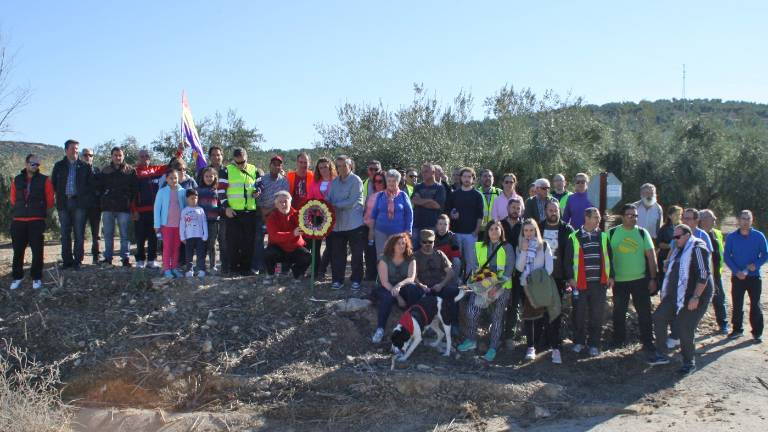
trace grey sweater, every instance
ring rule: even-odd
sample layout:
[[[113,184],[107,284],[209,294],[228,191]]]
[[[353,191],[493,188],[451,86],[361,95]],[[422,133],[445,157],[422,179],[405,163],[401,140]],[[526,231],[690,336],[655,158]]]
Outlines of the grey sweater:
[[[364,210],[362,188],[362,181],[356,174],[349,174],[346,179],[342,181],[340,177],[334,178],[331,184],[330,191],[325,199],[334,206],[335,210],[336,221],[333,231],[338,232],[353,230],[363,225]]]

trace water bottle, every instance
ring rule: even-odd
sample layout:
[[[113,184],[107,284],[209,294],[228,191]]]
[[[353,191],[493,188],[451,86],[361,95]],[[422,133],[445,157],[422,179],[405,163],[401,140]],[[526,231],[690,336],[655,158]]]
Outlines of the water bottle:
[[[574,302],[578,300],[579,296],[579,290],[576,288],[575,287],[572,291],[572,297],[574,301]]]
[[[156,236],[158,240],[158,241],[162,241],[162,235],[160,231],[159,230],[156,234]]]

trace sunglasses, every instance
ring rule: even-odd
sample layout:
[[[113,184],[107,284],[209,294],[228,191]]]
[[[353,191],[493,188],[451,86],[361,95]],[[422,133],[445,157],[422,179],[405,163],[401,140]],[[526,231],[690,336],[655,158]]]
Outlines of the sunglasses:
[[[383,184],[384,182],[383,180],[377,179],[373,181],[375,182],[373,183],[379,184]]]
[[[548,186],[543,186],[538,188],[545,190],[549,190],[551,188]]]
[[[432,244],[435,242],[433,241],[424,240],[422,241],[421,242],[421,243],[427,245]]]
[[[39,167],[40,165],[40,163],[37,163],[31,162],[28,164],[32,167]]]
[[[687,234],[680,234],[682,235],[677,235],[673,236],[673,239],[677,240],[682,238]]]
[[[627,217],[632,218],[637,218],[638,216],[638,214],[626,214],[623,216]]]
[[[368,167],[368,172],[375,172],[379,170],[375,167]]]
[[[574,183],[576,184],[586,184],[586,181],[580,180],[579,180]]]
[[[410,175],[407,177],[412,178],[416,178],[419,176],[415,175]]]
[[[95,156],[91,153],[83,153],[82,156],[85,157],[90,157],[88,158]]]

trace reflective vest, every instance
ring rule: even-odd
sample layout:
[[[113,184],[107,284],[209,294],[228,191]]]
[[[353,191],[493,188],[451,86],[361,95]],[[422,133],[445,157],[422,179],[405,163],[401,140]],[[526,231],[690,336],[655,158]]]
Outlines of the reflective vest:
[[[482,266],[486,263],[488,254],[488,248],[484,242],[475,242],[475,249],[478,266]],[[506,253],[504,248],[502,245],[496,253],[495,257],[496,259],[496,267],[497,269],[496,274],[500,276],[503,275],[506,264]],[[512,281],[511,279],[504,283],[503,288],[508,289],[512,289]]]
[[[414,186],[406,184],[406,191],[408,195],[409,198],[413,198],[412,197],[414,190]]]
[[[227,165],[228,186],[226,190],[227,203],[229,207],[236,211],[249,210],[247,211],[257,210],[257,205],[256,198],[253,197],[254,188],[258,175],[256,167],[247,163],[244,171],[240,170],[235,164]]]
[[[363,196],[363,201],[364,203],[367,202],[368,190],[369,179],[367,177],[363,182],[363,192],[362,190]]]
[[[574,232],[569,236],[572,242],[573,248],[573,273],[577,289],[584,290],[587,288],[586,275],[583,252],[578,236],[580,230]],[[609,237],[607,233],[601,231],[600,235],[601,239],[601,251],[602,255],[601,272],[601,284],[606,285],[610,276],[610,257],[608,251],[608,247]]]
[[[725,238],[721,230],[713,228],[713,232],[718,242],[718,248],[720,256],[719,270],[722,274],[722,272],[724,261],[724,252]]]
[[[568,198],[573,194],[570,192],[566,191],[565,195],[560,198],[559,202],[559,206],[561,215],[562,215],[567,204]]]
[[[477,189],[480,193],[482,197],[483,201],[483,217],[481,226],[481,230],[484,230],[486,225],[490,222],[491,218],[491,210],[495,201],[501,193],[501,190],[497,188],[492,186],[490,190],[490,196],[488,200],[486,200],[486,196],[483,191],[482,187]]]

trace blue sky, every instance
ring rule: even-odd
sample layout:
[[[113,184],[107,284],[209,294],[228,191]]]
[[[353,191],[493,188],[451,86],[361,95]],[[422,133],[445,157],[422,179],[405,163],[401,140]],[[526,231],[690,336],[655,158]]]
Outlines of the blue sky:
[[[7,46],[16,53],[13,83],[32,87],[31,102],[11,120],[15,132],[0,138],[60,144],[72,136],[88,146],[134,134],[143,145],[180,122],[180,90],[186,89],[196,119],[232,108],[266,136],[265,148],[309,147],[317,137],[314,124],[336,122],[336,108],[343,103],[382,103],[393,110],[410,102],[415,81],[447,103],[462,89],[474,95],[476,117],[483,117],[482,101],[506,84],[581,96],[591,103],[681,97],[681,64],[687,64],[687,97],[768,102],[768,62],[766,54],[768,2],[651,1],[639,2],[595,2],[549,1],[530,6],[529,2],[421,2],[393,1],[383,2],[143,1],[122,2],[1,0],[0,27]]]

